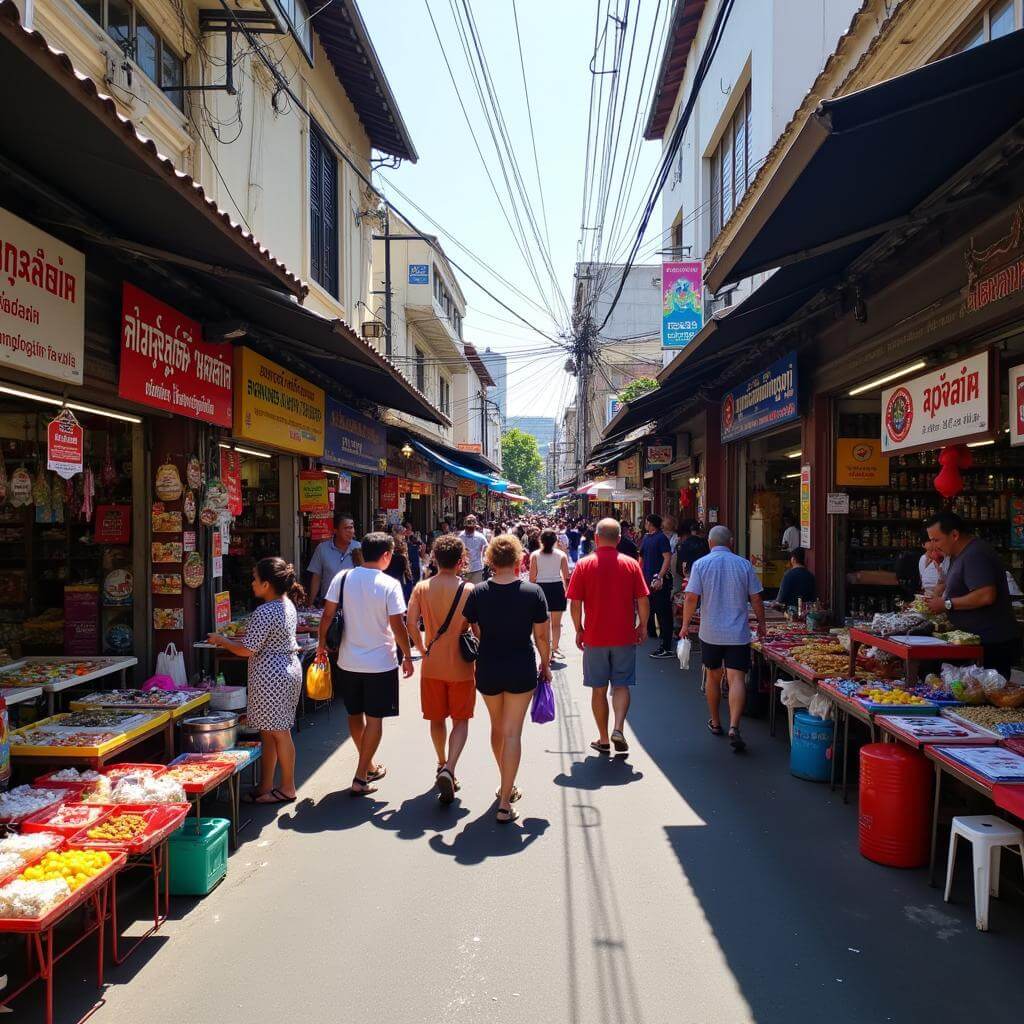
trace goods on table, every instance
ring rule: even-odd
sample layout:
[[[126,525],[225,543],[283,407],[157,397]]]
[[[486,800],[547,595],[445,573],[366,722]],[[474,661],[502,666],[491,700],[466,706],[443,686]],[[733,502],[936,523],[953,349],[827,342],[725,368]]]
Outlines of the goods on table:
[[[121,734],[117,732],[88,732],[50,728],[39,728],[16,732],[13,736],[12,743],[21,746],[48,747],[74,747],[93,748],[115,739]]]
[[[907,691],[916,695],[930,700],[942,702],[956,702],[957,698],[940,677],[934,674],[929,674],[923,683],[913,686],[903,686]]]
[[[106,767],[103,774],[113,783],[126,776],[149,776],[162,774],[165,766],[159,765],[118,764]]]
[[[140,837],[146,832],[148,825],[147,819],[142,815],[130,813],[126,813],[113,816],[106,821],[88,830],[88,838],[94,840],[106,840],[116,842],[130,842]]]
[[[42,832],[19,835],[10,835],[0,838],[0,855],[16,854],[27,861],[38,855],[62,845],[63,837],[54,833]]]
[[[77,700],[76,704],[95,705],[99,707],[134,707],[175,708],[200,696],[204,691],[192,689],[168,691],[157,688],[149,690],[131,689],[95,692]]]
[[[169,767],[163,778],[171,778],[184,785],[204,785],[212,779],[223,773],[223,762],[210,762],[190,763],[186,762]]]
[[[906,611],[901,613],[894,612],[884,613],[875,613],[868,631],[876,636],[885,637],[901,635],[928,635],[934,633],[935,625],[923,615],[912,611]]]
[[[1002,735],[1011,735],[1024,729],[1024,709],[1018,708],[998,708],[990,706],[973,706],[969,707],[956,707],[955,716],[992,730]]]
[[[927,740],[942,739],[947,740],[965,738],[973,736],[984,736],[979,731],[971,729],[968,725],[958,723],[950,719],[936,716],[921,717],[892,715],[887,717],[887,721],[918,739]]]
[[[791,651],[791,657],[800,664],[805,665],[816,674],[824,676],[841,673],[849,668],[849,656],[841,654],[827,654],[813,653],[797,656]]]
[[[1024,687],[1012,679],[1007,679],[995,670],[985,670],[981,675],[981,683],[987,700],[995,706],[1007,708],[1015,708],[1024,706]]]
[[[216,761],[230,761],[236,763],[245,763],[252,759],[252,750],[236,749],[208,753],[197,753],[193,752],[182,754],[174,763],[187,764]]]
[[[246,631],[248,623],[248,618],[246,617],[228,623],[225,627],[219,631],[221,635],[230,638],[237,638],[243,636]]]
[[[105,775],[101,775],[80,793],[80,799],[83,803],[102,804],[109,803],[112,791],[112,783],[109,777]]]
[[[7,853],[0,853],[0,878],[4,879],[21,870],[25,862],[25,858],[20,854],[13,852]]]
[[[962,630],[954,630],[935,634],[937,638],[954,645],[981,645],[981,640],[979,636]]]
[[[105,851],[81,850],[67,850],[61,852],[53,851],[46,853],[38,863],[26,869],[21,876],[22,881],[51,881],[63,878],[72,892],[77,890],[111,863],[111,855]]]
[[[63,804],[46,815],[44,824],[51,827],[65,829],[81,829],[95,821],[104,813],[104,809],[100,806],[88,803],[79,803],[75,804]]]
[[[72,767],[68,767],[52,773],[47,777],[49,781],[58,782],[92,781],[99,778],[99,773],[91,769],[80,771],[76,768]]]
[[[91,729],[96,728],[123,728],[129,723],[137,721],[141,716],[137,713],[129,713],[113,711],[96,710],[74,712],[62,717],[59,722],[59,728]]]
[[[22,785],[4,793],[0,793],[0,819],[15,820],[28,816],[59,800],[64,799],[67,795],[66,791],[57,789],[36,789],[27,785]]]
[[[911,706],[915,705],[924,706],[928,705],[929,701],[921,697],[898,688],[887,689],[873,687],[860,689],[856,695],[863,700],[874,704],[901,705]]]
[[[97,671],[109,665],[106,661],[83,661],[69,662],[28,662],[15,668],[0,673],[0,683],[5,686],[37,686],[61,682]]]
[[[150,775],[129,775],[121,779],[115,786],[109,802],[119,804],[179,803],[188,801],[181,783],[174,779],[167,779]]]
[[[957,747],[950,748],[938,746],[935,749],[945,755],[960,762],[973,771],[994,782],[1005,781],[1019,783],[1024,781],[1024,758],[1014,751],[995,746],[967,748]]]
[[[16,918],[23,919],[40,918],[48,911],[72,895],[70,885],[62,876],[51,880],[15,880],[0,888],[0,918]]]

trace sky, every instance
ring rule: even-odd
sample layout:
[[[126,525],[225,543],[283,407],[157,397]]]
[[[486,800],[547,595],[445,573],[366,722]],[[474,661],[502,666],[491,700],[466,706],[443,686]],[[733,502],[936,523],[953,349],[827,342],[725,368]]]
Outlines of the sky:
[[[604,221],[606,236],[621,205],[619,237],[618,258],[624,257],[660,154],[659,143],[640,142],[671,0],[360,0],[360,9],[419,156],[419,162],[384,171],[376,178],[383,193],[424,231],[438,233],[447,254],[538,330],[556,340],[567,332],[582,213],[592,80],[599,91],[618,80],[621,100],[612,127],[618,138],[619,163],[609,179],[606,215],[589,217],[592,223]],[[489,346],[509,355],[508,415],[557,415],[572,397],[576,381],[562,369],[568,354],[526,326],[459,273],[468,306],[463,338],[481,350]],[[499,163],[489,125],[475,87],[454,13],[458,10],[467,36],[466,8],[471,13],[541,242],[536,241],[522,202],[517,206],[539,281],[535,280],[505,217],[517,222],[503,173],[516,180],[510,163]],[[592,76],[589,67],[595,52],[595,31],[599,41],[596,68],[620,68],[618,75]],[[626,174],[627,141],[634,136],[635,174]],[[496,188],[492,188],[474,141],[474,132]],[[604,15],[608,10],[627,22],[624,31]],[[628,83],[625,74],[630,48],[634,53]],[[530,127],[531,115],[537,155],[536,165]],[[516,31],[516,17],[522,46],[522,66]],[[432,14],[443,44],[443,51],[431,22]],[[445,65],[447,55],[459,92]],[[621,36],[622,56],[614,56]]]

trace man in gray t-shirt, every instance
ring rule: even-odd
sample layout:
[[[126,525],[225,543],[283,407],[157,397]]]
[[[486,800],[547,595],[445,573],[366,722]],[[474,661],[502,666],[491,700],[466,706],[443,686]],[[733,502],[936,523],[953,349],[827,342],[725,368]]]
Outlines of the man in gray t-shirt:
[[[339,511],[334,517],[335,533],[333,537],[320,543],[315,550],[307,569],[311,575],[310,598],[312,602],[325,599],[329,587],[334,579],[341,571],[353,568],[362,564],[361,547],[360,542],[354,539],[355,527],[353,519]]]
[[[998,555],[988,544],[969,533],[962,518],[953,512],[944,512],[932,518],[928,524],[928,534],[944,555],[951,559],[943,593],[928,599],[928,607],[933,613],[946,612],[954,628],[976,634],[980,637],[984,651],[983,667],[995,669],[1008,678],[1020,651],[1020,630],[1015,618],[1006,578],[1005,566]]]

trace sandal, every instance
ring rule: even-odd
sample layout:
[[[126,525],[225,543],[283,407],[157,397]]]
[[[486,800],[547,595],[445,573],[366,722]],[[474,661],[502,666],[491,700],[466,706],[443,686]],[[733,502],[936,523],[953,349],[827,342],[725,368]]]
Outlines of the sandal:
[[[372,770],[367,773],[367,781],[371,783],[378,781],[387,775],[387,768],[380,764],[377,768]]]
[[[596,750],[600,753],[609,754],[611,750],[611,743],[605,744],[598,741],[592,741],[590,745],[592,749]]]
[[[447,768],[443,768],[436,774],[436,786],[439,791],[439,799],[441,803],[446,804],[452,803],[455,797],[456,789],[456,783],[453,775]]]
[[[710,718],[707,723],[707,728],[713,735],[718,736],[724,735],[721,725],[715,725]]]
[[[354,776],[352,785],[349,791],[350,796],[357,797],[371,794],[377,792],[377,787],[371,784],[366,780]]]
[[[259,805],[289,803],[293,802],[298,798],[295,796],[289,797],[276,788],[261,794],[257,789],[250,790],[242,799],[244,803]]]
[[[746,744],[742,737],[738,728],[732,727],[729,731],[729,738],[732,748],[735,753],[742,753],[746,748]]]
[[[509,799],[510,804],[519,801],[522,797],[522,792],[514,784]],[[500,789],[495,791],[495,798],[500,800]]]
[[[611,734],[611,741],[617,753],[624,753],[628,752],[629,748],[628,744],[621,730],[614,730]]]
[[[496,814],[496,819],[498,823],[506,824],[516,821],[519,817],[517,812],[512,808],[500,808]]]

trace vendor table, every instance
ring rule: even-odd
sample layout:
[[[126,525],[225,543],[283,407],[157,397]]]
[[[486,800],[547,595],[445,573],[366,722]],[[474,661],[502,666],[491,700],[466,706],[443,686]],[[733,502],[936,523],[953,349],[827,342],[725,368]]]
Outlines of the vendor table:
[[[120,674],[120,688],[126,688],[127,670],[138,663],[137,658],[126,656],[113,657],[33,656],[0,667],[0,683],[3,683],[3,675],[29,664],[48,663],[95,662],[100,663],[99,667],[94,671],[52,683],[41,684],[41,691],[47,693],[47,715],[54,715],[56,693],[115,674]]]
[[[123,742],[110,741],[115,744],[98,755],[85,755],[54,747],[37,748],[42,752],[38,754],[29,754],[14,750],[16,738],[12,736],[12,759],[20,764],[29,763],[36,765],[75,765],[84,764],[96,770],[116,759],[132,748],[162,732],[164,736],[165,759],[169,760],[173,755],[174,738],[172,718],[165,712],[157,716],[150,725],[125,735]]]
[[[887,742],[893,739],[898,740],[918,751],[930,744],[937,744],[945,746],[993,746],[997,744],[997,740],[993,737],[980,733],[964,737],[943,737],[921,738],[906,730],[893,720],[899,716],[880,715],[876,720],[883,735],[883,741]]]
[[[836,709],[836,724],[833,733],[833,744],[831,754],[830,784],[833,791],[837,780],[835,778],[840,722],[843,728],[842,802],[848,803],[849,726],[850,716],[867,725],[872,743],[876,740],[875,715],[854,698],[848,697],[823,681],[818,684],[819,691],[831,701]]]
[[[935,873],[938,825],[943,775],[947,774],[978,793],[995,801],[997,789],[1004,806],[1009,803],[1019,807],[1024,801],[1024,783],[994,783],[961,763],[951,758],[931,744],[927,744],[923,749],[924,756],[934,763],[935,782],[930,853],[929,882],[932,886],[936,886]]]
[[[230,812],[230,825],[229,842],[232,850],[237,849],[239,832],[249,823],[249,819],[240,822],[240,807],[241,775],[244,770],[253,765],[262,755],[262,748],[245,748],[251,752],[249,760],[236,762],[233,771],[215,776],[205,783],[200,791],[186,794],[189,801],[194,805],[197,822],[201,817],[201,800],[222,784],[227,784],[228,788]],[[188,755],[183,755],[171,763],[182,763]]]
[[[70,711],[83,711],[98,708],[109,710],[155,710],[166,711],[174,722],[210,702],[210,693],[201,693],[181,705],[174,707],[163,707],[142,703],[134,703],[126,704],[114,701],[108,704],[102,701],[89,703],[82,701],[73,701],[68,704]]]
[[[867,644],[900,658],[906,665],[906,680],[911,686],[918,682],[918,667],[921,662],[941,661],[952,662],[980,662],[984,652],[980,645],[958,645],[920,638],[922,642],[906,643],[890,638],[876,636],[867,631],[855,627],[850,629],[850,677],[855,677],[857,652],[861,644]]]
[[[104,982],[104,928],[114,879],[125,863],[125,855],[115,855],[112,862],[51,912],[39,919],[0,919],[0,932],[25,934],[28,963],[28,976],[18,987],[3,993],[0,1006],[6,1006],[38,979],[45,981],[46,995],[45,1022],[49,1024],[53,1022],[53,983],[54,965],[95,932],[98,936],[97,983],[101,989]],[[69,915],[88,902],[91,908],[91,917],[82,933],[61,951],[54,952],[54,931]]]
[[[0,688],[0,693],[8,707],[33,700],[42,695],[43,691],[41,687],[33,686],[28,686],[24,687],[16,687]]]

